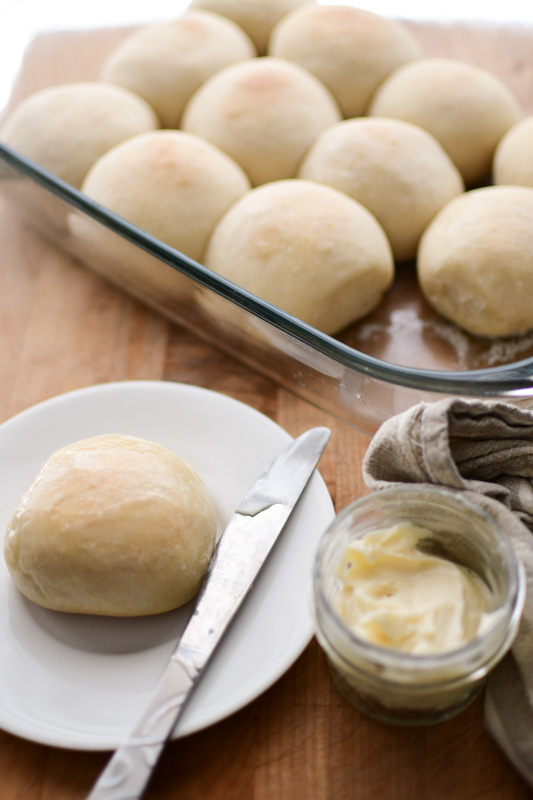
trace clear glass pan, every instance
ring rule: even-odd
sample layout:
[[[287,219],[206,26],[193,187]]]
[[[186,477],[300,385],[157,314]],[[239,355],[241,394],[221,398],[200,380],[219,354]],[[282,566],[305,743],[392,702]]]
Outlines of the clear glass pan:
[[[366,432],[373,433],[384,420],[422,400],[431,401],[447,396],[498,397],[527,407],[533,403],[533,334],[494,342],[471,337],[435,315],[420,296],[412,263],[398,266],[396,284],[380,308],[337,338],[329,337],[232,284],[101,207],[76,190],[0,143],[0,193],[30,224],[99,273],[177,322],[319,407]],[[0,115],[26,95],[48,84],[96,79],[102,59],[132,25],[175,16],[188,5],[154,0],[149,6],[94,3],[89,7],[55,0],[39,6],[36,0],[20,0],[2,13],[0,27]],[[437,38],[441,53],[466,58],[473,35],[479,51],[492,59],[501,56],[504,68],[517,53],[518,45],[526,52],[533,42],[533,28],[506,29],[503,39],[499,27],[482,28],[456,25]],[[437,15],[430,22],[410,21],[424,44],[434,42],[434,31],[443,25]],[[90,240],[101,242],[105,236],[107,257],[91,249]],[[84,246],[71,233],[76,224],[85,227]],[[521,105],[530,94],[528,86],[516,84]],[[376,2],[358,4],[381,13]]]

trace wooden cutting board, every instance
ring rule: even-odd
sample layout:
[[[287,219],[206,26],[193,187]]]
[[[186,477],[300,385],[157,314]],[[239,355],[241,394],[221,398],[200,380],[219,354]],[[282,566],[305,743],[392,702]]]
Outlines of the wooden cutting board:
[[[248,707],[207,730],[169,745],[146,798],[193,800],[425,800],[525,800],[531,792],[483,729],[482,697],[458,717],[434,727],[414,729],[388,727],[361,716],[341,699],[329,679],[323,655],[314,641],[281,681]],[[248,403],[276,421],[294,436],[313,425],[328,425],[334,432],[320,467],[338,510],[366,491],[361,476],[361,461],[370,440],[301,400],[120,292],[29,229],[0,197],[0,421],[37,402],[65,391],[108,381],[136,379],[164,379],[208,387]],[[41,746],[0,731],[0,797],[4,800],[77,800],[86,796],[108,754],[72,752]],[[426,25],[414,27],[428,53],[453,55],[497,70],[519,97],[527,111],[533,108],[533,37],[530,32]],[[36,44],[24,65],[16,97],[50,83],[96,76],[98,63],[116,42],[117,32],[50,36]]]

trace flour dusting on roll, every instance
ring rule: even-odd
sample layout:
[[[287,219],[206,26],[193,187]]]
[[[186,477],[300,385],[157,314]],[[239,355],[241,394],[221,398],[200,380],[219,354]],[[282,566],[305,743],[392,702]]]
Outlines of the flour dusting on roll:
[[[493,161],[493,180],[496,185],[515,185],[533,187],[533,116],[527,116],[511,127],[500,141],[496,149]]]
[[[358,118],[344,121],[332,126],[319,136],[308,152],[299,171],[300,178],[319,181],[344,192],[361,203],[373,213],[384,229],[390,241],[395,258],[400,261],[414,258],[420,237],[435,214],[450,200],[465,190],[462,177],[450,158],[437,140],[422,128],[400,120],[375,118]]]
[[[383,80],[395,69],[401,65],[422,57],[423,53],[419,43],[408,28],[402,23],[362,9],[340,5],[306,4],[283,17],[273,29],[269,43],[269,54],[292,61],[307,69],[325,83],[338,102],[345,117],[350,118],[364,114],[374,92]]]
[[[421,238],[418,256],[418,277],[422,291],[432,306],[445,317],[471,333],[486,337],[498,337],[525,333],[533,328],[533,188],[514,186],[492,186],[466,192],[449,202],[436,216]]]
[[[254,43],[260,55],[264,55],[267,49],[267,43],[273,27],[282,17],[303,3],[307,3],[310,0],[192,0],[191,9],[205,9],[214,12],[234,21],[248,34]]]
[[[82,191],[94,200],[138,227],[195,260],[201,260],[206,243],[213,227],[224,211],[250,187],[250,182],[241,168],[227,155],[203,139],[181,131],[162,130],[132,138],[104,154],[92,167],[82,185]],[[95,233],[91,226],[86,235],[94,246],[99,238],[106,239],[105,231]],[[75,226],[79,233],[83,226],[80,219]]]
[[[380,301],[393,280],[394,268],[390,245],[383,230],[373,215],[359,203],[335,189],[309,181],[293,179],[268,184],[251,190],[229,209],[215,228],[206,252],[206,266],[299,319],[327,333],[335,333],[370,312]]]
[[[501,138],[523,115],[517,100],[508,87],[495,75],[484,69],[459,60],[448,58],[424,58],[402,66],[390,74],[378,88],[369,108],[369,115],[403,119],[418,125],[431,133],[444,147],[460,171],[466,184],[470,186],[488,178],[495,149]]]
[[[323,83],[302,67],[284,60],[267,57],[242,61],[219,72],[207,81],[192,97],[185,109],[181,128],[206,139],[231,156],[247,173],[253,185],[294,177],[305,153],[318,134],[330,125],[340,120],[341,116],[337,103]]]
[[[115,49],[104,63],[101,74],[102,80],[125,87],[143,97],[153,106],[164,128],[177,128],[185,104],[197,88],[208,78],[222,68],[242,59],[250,58],[256,55],[254,45],[242,29],[228,19],[205,11],[185,13],[182,17],[143,27],[129,35]]]
[[[0,131],[0,140],[75,188],[79,189],[91,165],[110,148],[134,135],[158,129],[159,121],[152,107],[141,97],[124,88],[96,82],[80,82],[53,86],[39,91],[29,96],[13,109]]]

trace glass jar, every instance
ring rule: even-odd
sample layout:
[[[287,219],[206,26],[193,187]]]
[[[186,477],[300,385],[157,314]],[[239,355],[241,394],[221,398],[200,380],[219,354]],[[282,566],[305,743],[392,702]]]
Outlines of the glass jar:
[[[495,519],[460,493],[438,487],[409,485],[375,492],[352,503],[341,512],[323,536],[315,560],[313,580],[313,602],[317,639],[327,656],[332,678],[347,700],[364,712],[385,722],[407,725],[431,724],[453,716],[469,704],[480,690],[488,674],[508,651],[516,635],[525,599],[525,573],[508,536]],[[423,542],[424,552],[432,552],[475,571],[488,587],[493,611],[487,628],[472,640],[454,650],[430,655],[416,655],[369,643],[358,636],[348,627],[334,607],[334,600],[342,585],[338,567],[349,544],[369,532],[387,528],[404,521],[429,532]]]

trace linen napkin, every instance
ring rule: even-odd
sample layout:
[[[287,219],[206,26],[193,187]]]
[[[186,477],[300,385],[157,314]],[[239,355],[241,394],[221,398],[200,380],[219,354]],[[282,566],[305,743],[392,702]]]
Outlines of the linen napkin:
[[[507,756],[529,783],[533,786],[533,412],[500,401],[459,399],[450,398],[433,403],[421,403],[385,422],[374,435],[363,462],[363,474],[366,485],[373,491],[404,483],[435,484],[459,491],[497,518],[512,539],[515,548],[524,565],[527,578],[526,603],[518,634],[510,652],[491,674],[487,686],[484,709],[485,725]]]

